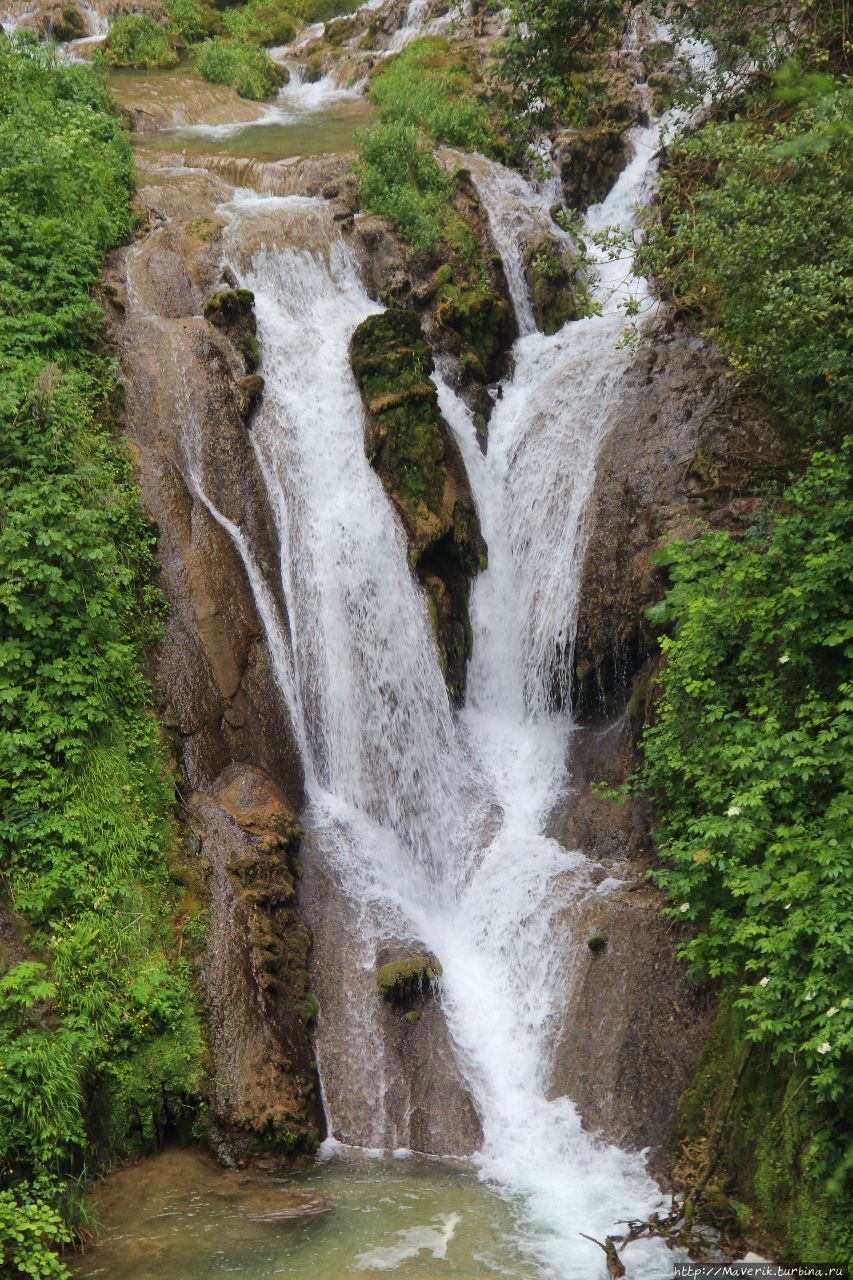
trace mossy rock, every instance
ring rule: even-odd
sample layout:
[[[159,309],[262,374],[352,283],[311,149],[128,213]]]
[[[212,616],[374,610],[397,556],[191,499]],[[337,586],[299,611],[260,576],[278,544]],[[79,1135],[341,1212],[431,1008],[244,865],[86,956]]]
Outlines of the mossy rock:
[[[479,285],[456,284],[445,280],[439,288],[436,304],[436,318],[441,325],[457,333],[465,346],[475,355],[480,367],[479,376],[484,380],[497,376],[499,363],[513,337],[513,320],[511,311],[506,301],[493,290]]]
[[[248,289],[223,288],[216,291],[204,304],[203,313],[206,320],[216,327],[226,330],[243,358],[248,372],[252,373],[257,369],[260,357],[256,336],[256,320],[254,310],[254,294]]]
[[[75,5],[67,5],[58,10],[51,11],[49,19],[50,34],[58,41],[63,43],[83,37],[86,30],[84,18]]]
[[[424,586],[440,662],[452,698],[459,699],[464,689],[466,662],[471,650],[472,636],[468,612],[468,582],[484,563],[485,549],[465,469],[455,441],[438,408],[436,387],[430,376],[434,367],[432,353],[415,312],[393,307],[382,314],[369,317],[356,329],[351,344],[351,363],[369,415],[365,449],[386,490],[399,511],[410,541],[410,561]]]
[[[585,293],[578,277],[580,261],[569,249],[550,236],[544,235],[537,241],[528,246],[524,255],[525,270],[537,326],[546,334],[556,333],[569,321],[576,319],[581,314]]]
[[[438,960],[429,953],[419,953],[384,965],[378,970],[377,979],[380,992],[385,1000],[398,1007],[421,1000],[433,992],[442,974],[442,968]]]

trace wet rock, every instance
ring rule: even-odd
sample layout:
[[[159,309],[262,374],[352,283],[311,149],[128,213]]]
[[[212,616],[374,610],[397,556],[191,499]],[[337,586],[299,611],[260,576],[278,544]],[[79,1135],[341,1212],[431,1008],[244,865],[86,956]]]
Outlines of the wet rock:
[[[554,154],[566,203],[571,207],[581,212],[604,199],[624,166],[627,150],[624,126],[607,125],[568,131],[557,136],[554,145]]]
[[[381,966],[377,974],[377,980],[380,992],[386,1001],[399,1007],[422,1001],[425,997],[433,992],[441,976],[442,968],[436,957],[429,953],[419,953],[390,962]]]
[[[651,558],[662,537],[695,535],[697,517],[719,526],[743,530],[750,522],[756,505],[749,491],[756,481],[783,477],[792,454],[781,428],[763,404],[727,379],[717,351],[679,326],[670,333],[660,329],[640,351],[621,388],[618,411],[598,461],[596,483],[588,511],[590,534],[583,568],[575,659],[574,707],[585,722],[621,714],[631,698],[633,678],[656,647],[643,613],[661,596],[666,580]],[[632,695],[641,700],[645,690],[635,687]]]
[[[628,1149],[663,1146],[678,1097],[689,1079],[710,1025],[710,999],[697,992],[674,955],[669,923],[661,915],[659,894],[644,885],[631,891],[590,894],[567,914],[566,926],[579,941],[571,958],[568,978],[570,995],[562,1023],[549,1095],[571,1097],[587,1128]],[[606,947],[589,947],[586,939],[606,937]]]
[[[254,313],[254,295],[250,290],[242,288],[220,288],[204,303],[203,312],[205,319],[215,327],[225,330],[242,356],[249,371],[255,371],[259,361],[259,352],[256,336],[256,321]]]
[[[555,238],[546,235],[527,246],[524,255],[524,265],[537,327],[546,334],[556,333],[569,321],[579,318],[589,301],[580,273],[580,260],[567,247]]]
[[[485,549],[465,469],[452,433],[438,411],[436,387],[430,376],[435,364],[416,313],[396,308],[369,318],[357,327],[351,342],[351,362],[369,415],[365,448],[388,493],[396,505],[410,539],[412,562],[427,590],[436,640],[449,688],[454,697],[461,697],[471,636],[468,609],[468,582],[484,562]]]
[[[203,877],[208,926],[200,962],[208,1012],[208,1037],[213,1066],[210,1137],[219,1155],[230,1163],[243,1163],[255,1153],[284,1154],[316,1148],[323,1122],[307,1027],[316,1010],[310,999],[308,972],[310,934],[297,913],[295,885],[301,828],[281,791],[267,774],[254,766],[234,764],[223,771],[208,793],[196,793],[188,805],[199,843],[192,863]]]

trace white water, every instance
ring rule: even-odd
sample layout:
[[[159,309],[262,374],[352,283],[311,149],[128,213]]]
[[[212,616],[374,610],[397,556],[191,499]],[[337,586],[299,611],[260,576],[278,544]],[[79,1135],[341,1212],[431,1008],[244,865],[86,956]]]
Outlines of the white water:
[[[553,338],[527,331],[515,346],[516,367],[491,420],[488,453],[482,456],[468,410],[439,377],[440,405],[463,450],[491,559],[472,591],[474,646],[466,707],[455,718],[449,706],[421,593],[409,569],[405,535],[363,451],[363,408],[348,362],[348,341],[358,322],[379,309],[366,295],[354,260],[321,201],[252,198],[234,203],[231,235],[233,263],[255,295],[266,392],[251,434],[279,531],[284,618],[241,530],[215,510],[205,495],[200,442],[188,434],[186,463],[192,485],[233,538],[246,567],[306,770],[308,856],[325,866],[352,909],[352,991],[344,1039],[350,1055],[343,1091],[327,1092],[332,1131],[365,1147],[409,1146],[407,1133],[389,1133],[374,984],[355,983],[385,937],[410,937],[432,949],[443,964],[442,1003],[461,1068],[484,1126],[480,1174],[519,1200],[529,1250],[546,1275],[571,1280],[602,1274],[601,1254],[578,1233],[604,1237],[620,1219],[648,1214],[661,1198],[640,1160],[586,1136],[568,1098],[549,1099],[552,1051],[566,999],[571,940],[565,913],[593,888],[593,863],[541,834],[565,782],[571,720],[559,707],[567,686],[584,544],[584,513],[628,353],[618,348],[621,298],[644,291],[619,262],[601,264],[601,315],[569,324]],[[538,199],[516,176],[474,157],[474,170],[507,270],[520,297],[517,202]],[[589,214],[590,226],[631,225],[631,211],[653,182],[655,131],[636,130],[634,156],[607,201]],[[658,1277],[666,1270],[656,1244],[632,1247],[632,1277]],[[255,248],[244,262],[239,248],[246,232],[254,243],[273,210],[278,248]],[[317,1043],[321,1069],[343,1037],[321,1018]],[[362,1130],[347,1130],[355,1113]]]

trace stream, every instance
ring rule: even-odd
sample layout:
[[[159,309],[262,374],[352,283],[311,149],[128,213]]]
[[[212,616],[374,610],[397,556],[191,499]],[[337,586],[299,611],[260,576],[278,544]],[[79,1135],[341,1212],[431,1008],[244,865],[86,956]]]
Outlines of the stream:
[[[621,343],[626,298],[648,296],[625,260],[600,255],[594,291],[601,311],[547,336],[536,330],[522,262],[522,230],[531,220],[560,236],[549,215],[550,194],[481,156],[464,156],[501,255],[520,330],[512,374],[500,388],[483,453],[471,413],[438,367],[439,404],[464,458],[490,557],[472,590],[473,649],[465,706],[453,712],[440,669],[423,595],[411,572],[404,528],[365,454],[363,404],[349,365],[349,340],[358,323],[379,310],[327,200],[238,189],[216,212],[226,220],[226,258],[237,281],[254,292],[265,394],[251,425],[251,441],[281,545],[281,578],[275,593],[242,527],[218,510],[208,491],[204,438],[190,399],[175,408],[182,416],[180,471],[193,493],[233,541],[245,569],[305,773],[302,905],[314,936],[318,996],[317,1055],[330,1134],[319,1159],[267,1180],[267,1189],[316,1193],[323,1208],[291,1218],[249,1211],[220,1171],[202,1161],[178,1179],[167,1157],[162,1176],[100,1206],[107,1241],[81,1262],[76,1274],[143,1280],[226,1275],[328,1278],[383,1271],[414,1277],[586,1280],[604,1274],[603,1255],[579,1233],[602,1238],[621,1220],[649,1215],[663,1200],[642,1159],[587,1134],[571,1101],[552,1090],[554,1059],[580,938],[572,923],[584,901],[620,885],[613,871],[547,835],[549,815],[566,791],[573,724],[565,705],[596,462],[632,351]],[[393,1105],[395,1082],[386,1075],[375,980],[376,956],[387,940],[435,954],[442,966],[440,1004],[452,1048],[448,1071],[471,1099],[481,1131],[473,1158],[451,1163],[419,1158],[412,1108]],[[274,162],[348,148],[370,114],[359,88],[302,84],[297,73],[274,105],[233,118],[171,124],[135,138],[140,161],[153,151],[170,153],[175,173],[207,154]],[[608,197],[586,215],[587,230],[632,229],[635,209],[653,192],[660,123],[631,131],[628,161]],[[166,99],[185,71],[143,76],[118,72],[113,79],[120,99],[139,90]],[[671,1255],[658,1243],[631,1246],[631,1277],[661,1280],[670,1273]],[[428,6],[415,0],[392,49],[416,35]],[[446,1157],[458,1157],[450,1114],[444,1132],[432,1133]]]

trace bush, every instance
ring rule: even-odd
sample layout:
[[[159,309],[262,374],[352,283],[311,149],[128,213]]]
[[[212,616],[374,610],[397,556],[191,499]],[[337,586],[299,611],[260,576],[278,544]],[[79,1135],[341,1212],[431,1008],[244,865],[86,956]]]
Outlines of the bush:
[[[199,0],[166,0],[166,6],[181,41],[187,45],[195,44],[205,39],[222,34],[225,30],[223,18],[215,9]]]
[[[378,105],[382,117],[410,124],[425,131],[438,142],[469,149],[490,152],[494,150],[496,134],[483,100],[478,94],[480,88],[478,75],[467,54],[454,49],[448,40],[436,38],[422,38],[411,42],[399,55],[383,64],[371,80],[369,96]]]
[[[663,602],[650,610],[650,619],[671,629],[661,644],[666,657],[655,721],[644,733],[644,777],[657,803],[661,853],[667,865],[657,876],[670,897],[672,916],[698,930],[680,949],[695,971],[732,983],[749,1039],[765,1043],[774,1061],[811,1073],[816,1098],[831,1105],[851,1096],[850,1048],[853,1044],[853,988],[849,943],[853,922],[853,887],[848,847],[853,807],[849,770],[853,740],[853,686],[849,681],[853,634],[848,586],[853,573],[853,443],[837,454],[817,454],[804,478],[789,489],[775,516],[741,542],[722,532],[668,545],[659,559],[669,567],[672,584]]]
[[[273,0],[250,0],[244,7],[226,10],[224,14],[224,22],[230,34],[240,39],[266,46],[271,46],[287,44],[292,40],[295,31],[292,13]]]
[[[787,121],[737,119],[708,124],[679,142],[673,149],[640,256],[640,270],[653,275],[664,291],[701,316],[709,333],[719,341],[737,372],[752,377],[793,423],[814,436],[827,437],[843,424],[853,390],[847,321],[853,300],[850,265],[849,184],[846,166],[843,125],[850,127],[851,95],[839,93],[806,105]]]
[[[202,78],[211,82],[230,85],[244,98],[255,100],[264,100],[273,97],[281,85],[286,82],[286,72],[275,64],[265,50],[250,42],[240,39],[212,39],[200,44],[197,53],[197,69]]]
[[[415,125],[395,121],[379,123],[363,134],[359,141],[359,195],[364,206],[394,222],[405,239],[416,249],[430,250],[439,238],[443,238],[454,215],[450,202],[455,188],[454,178],[438,167],[430,148],[420,142]]]
[[[310,24],[321,22],[327,22],[335,17],[353,13],[361,4],[363,0],[292,0],[291,8],[294,14],[300,21]]]
[[[118,16],[111,20],[108,37],[103,46],[103,54],[109,64],[114,66],[147,69],[165,68],[177,65],[179,60],[170,33],[147,15],[137,13]]]
[[[496,47],[496,72],[499,79],[499,96],[505,98],[508,124],[515,132],[532,132],[536,127],[550,125],[562,117],[571,114],[574,78],[577,74],[589,72],[606,49],[616,46],[634,0],[510,0],[506,6],[509,33]]]
[[[411,42],[402,53],[387,63],[373,78],[369,95],[379,105],[380,121],[359,136],[359,195],[363,206],[394,221],[404,238],[417,249],[428,250],[441,238],[472,264],[477,252],[472,232],[451,204],[456,188],[455,179],[437,165],[433,153],[437,142],[495,151],[498,139],[482,100],[477,95],[477,74],[465,55],[455,54],[446,40],[427,38]]]

